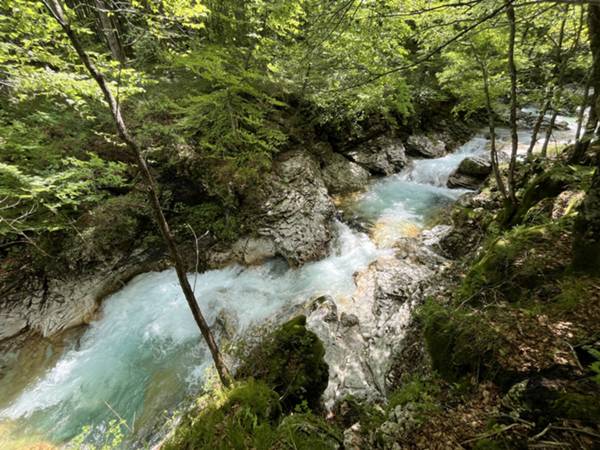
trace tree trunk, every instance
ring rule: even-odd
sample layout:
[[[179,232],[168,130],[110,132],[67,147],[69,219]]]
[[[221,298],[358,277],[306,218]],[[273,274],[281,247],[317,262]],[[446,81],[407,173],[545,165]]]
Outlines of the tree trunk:
[[[115,22],[112,17],[109,16],[108,11],[109,11],[108,6],[104,0],[95,0],[96,9],[99,17],[103,33],[105,37],[112,55],[114,59],[122,63],[125,63],[125,56],[118,33]]]
[[[480,59],[475,52],[475,57],[481,69],[484,86],[484,91],[486,102],[486,107],[488,119],[488,125],[490,136],[490,159],[495,180],[499,190],[505,202],[508,202],[508,196],[505,184],[500,173],[498,157],[496,145],[496,137],[494,113],[492,106],[489,85],[489,77],[487,67],[484,61]]]
[[[554,70],[558,69],[559,74],[555,89],[551,89],[551,82],[547,89],[545,102],[539,114],[532,133],[531,142],[527,153],[529,158],[532,156],[534,148],[537,142],[539,132],[543,123],[546,113],[553,103],[553,99],[556,95],[555,90],[560,90],[562,85],[562,80],[564,72],[562,50],[564,39],[565,28],[567,19],[567,14],[565,14],[561,23],[558,40],[556,60],[555,59]],[[546,156],[547,143],[550,138],[550,134],[552,130],[552,124],[547,132],[542,151],[542,157]],[[576,44],[573,49],[576,50]]]
[[[509,208],[513,211],[516,209],[517,203],[515,181],[515,176],[516,162],[518,147],[517,118],[517,71],[514,56],[516,28],[516,21],[514,8],[511,0],[507,0],[506,5],[506,11],[509,24],[509,36],[508,63],[511,83],[510,94],[510,118],[511,140],[511,153],[508,176],[508,186]],[[508,211],[507,217],[511,215],[511,211]]]
[[[533,151],[537,142],[539,133],[545,117],[546,113],[550,107],[552,95],[552,90],[549,85],[546,91],[544,102],[540,110],[532,131],[531,140],[530,144],[527,151],[527,157],[531,158],[533,154]]]
[[[558,115],[558,111],[555,109],[553,113],[549,124],[547,129],[545,138],[541,151],[541,156],[544,158],[548,157],[547,156],[547,151],[548,147],[553,131],[554,126]]]
[[[597,166],[587,193],[575,219],[573,253],[574,257],[573,264],[575,268],[597,274],[600,273],[600,159],[597,159]],[[588,25],[590,40],[590,46],[593,57],[593,65],[590,80],[593,91],[589,118],[585,135],[579,143],[583,141],[584,146],[577,147],[571,162],[578,162],[585,153],[587,146],[595,135],[596,126],[600,115],[598,100],[600,92],[600,5],[590,3],[588,11]],[[576,156],[577,151],[582,152]]]
[[[574,152],[569,160],[570,163],[578,163],[584,155],[590,143],[596,135],[596,130],[600,114],[598,101],[600,93],[600,5],[591,2],[588,6],[588,27],[590,46],[593,62],[590,77],[590,85],[592,89],[592,93],[590,101],[590,112],[585,131],[583,137],[576,143]]]
[[[575,138],[577,142],[580,138],[584,120],[585,112],[589,105],[591,84],[590,86],[591,76],[591,70],[587,77],[583,95],[583,100],[580,109],[578,113],[577,122],[577,128]]]
[[[84,49],[76,34],[65,16],[60,0],[43,0],[46,7],[62,28],[76,51],[81,61],[99,86],[110,109],[120,138],[136,156],[138,166],[148,186],[149,196],[161,233],[173,260],[180,285],[195,320],[209,348],[222,383],[226,387],[231,384],[232,379],[228,369],[225,364],[211,331],[197,303],[194,293],[187,277],[183,260],[177,248],[168,223],[161,208],[156,182],[150,170],[139,145],[130,134],[123,120],[119,106],[109,87],[107,81],[95,66]]]

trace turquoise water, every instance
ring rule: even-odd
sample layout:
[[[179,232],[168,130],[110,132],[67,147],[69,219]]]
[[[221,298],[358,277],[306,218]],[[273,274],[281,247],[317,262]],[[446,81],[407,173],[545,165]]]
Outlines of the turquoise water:
[[[101,317],[90,325],[76,347],[66,352],[57,363],[26,389],[11,404],[0,406],[0,422],[10,423],[14,432],[6,442],[27,436],[39,436],[40,440],[63,442],[78,434],[84,425],[98,426],[100,432],[105,423],[119,415],[143,435],[164,418],[163,411],[168,410],[201,388],[205,369],[210,366],[209,356],[179,288],[174,270],[157,273],[148,273],[137,277],[119,292],[106,299],[102,307]],[[353,232],[346,225],[338,224],[340,237],[330,257],[297,269],[287,269],[285,263],[276,260],[259,267],[243,268],[235,266],[198,275],[196,282],[199,303],[209,322],[213,323],[220,312],[225,310],[232,319],[239,334],[252,325],[268,319],[284,307],[300,303],[316,295],[329,294],[336,296],[350,295],[353,291],[352,274],[365,267],[380,253],[366,235]]]
[[[17,439],[29,439],[59,443],[69,441],[87,424],[101,432],[106,423],[118,415],[127,421],[138,437],[147,436],[156,425],[165,421],[169,412],[183,400],[201,389],[206,367],[211,367],[211,361],[179,288],[174,271],[168,270],[160,273],[148,273],[137,277],[121,290],[104,301],[99,318],[88,327],[76,345],[66,352],[8,404],[0,405],[0,429],[10,430],[1,448],[17,447]],[[265,321],[283,309],[303,302],[316,295],[329,294],[335,297],[350,296],[354,291],[353,275],[388,250],[378,248],[368,235],[352,230],[346,225],[338,223],[339,240],[333,244],[329,258],[291,270],[281,261],[275,260],[258,267],[246,268],[235,266],[199,274],[195,283],[200,305],[210,323],[214,323],[218,315],[226,311],[239,335],[253,325]],[[415,160],[410,168],[399,174],[373,182],[366,191],[353,201],[352,208],[361,219],[372,224],[382,220],[407,222],[422,227],[430,212],[457,199],[464,191],[445,188],[448,176],[464,157],[485,151],[485,138],[476,137],[452,155],[432,160]]]

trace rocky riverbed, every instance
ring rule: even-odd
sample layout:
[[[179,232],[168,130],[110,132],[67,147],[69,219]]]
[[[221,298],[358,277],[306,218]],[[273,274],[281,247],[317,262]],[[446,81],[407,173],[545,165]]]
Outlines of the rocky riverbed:
[[[435,159],[407,158],[405,144],[395,137],[382,137],[338,153],[326,145],[317,152],[296,150],[280,155],[271,174],[244,199],[243,208],[254,213],[255,233],[240,238],[231,248],[213,252],[208,259],[216,270],[192,277],[201,305],[221,337],[235,343],[258,324],[306,311],[309,326],[324,342],[331,377],[323,400],[328,409],[348,393],[364,399],[385,398],[393,360],[403,349],[405,332],[410,325],[414,308],[441,285],[449,262],[439,252],[438,243],[449,231],[448,226],[429,227],[430,221],[466,191],[447,187],[451,176],[465,158],[477,158],[486,153],[486,138],[480,134],[453,153],[436,137],[419,134],[405,143],[411,153]],[[70,438],[86,424],[100,426],[112,417],[111,408],[135,423],[140,437],[152,432],[162,411],[169,410],[202,387],[203,371],[211,362],[198,341],[198,334],[179,292],[173,272],[147,273],[135,279],[105,301],[99,314],[96,309],[105,296],[161,258],[141,254],[130,264],[119,264],[119,272],[110,269],[87,280],[66,278],[24,292],[25,301],[4,302],[3,312],[10,326],[2,327],[3,339],[31,330],[46,336],[89,321],[92,325],[59,357],[45,360],[27,383],[17,384],[0,408],[0,421],[12,430],[12,440],[28,434],[59,443]],[[18,363],[20,349],[5,353],[4,371],[22,371]],[[382,179],[367,180],[374,175],[389,175]],[[362,193],[348,195],[362,186]],[[338,222],[336,216],[352,226]]]

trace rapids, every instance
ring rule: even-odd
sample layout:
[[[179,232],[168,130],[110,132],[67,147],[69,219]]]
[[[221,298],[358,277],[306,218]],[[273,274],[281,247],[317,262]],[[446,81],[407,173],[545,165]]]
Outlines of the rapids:
[[[120,416],[130,425],[138,442],[146,440],[157,423],[164,423],[170,412],[185,399],[201,389],[210,358],[181,293],[173,269],[157,273],[147,273],[137,277],[121,290],[104,301],[98,318],[56,358],[47,358],[40,363],[39,375],[25,387],[15,383],[15,392],[3,392],[0,396],[0,449],[18,448],[28,442],[48,442],[59,445],[79,434],[84,426],[89,425],[100,434],[110,419]],[[261,266],[246,268],[235,266],[189,276],[208,321],[213,324],[224,311],[240,336],[251,326],[263,322],[284,309],[304,302],[317,295],[328,294],[338,298],[351,295],[354,289],[353,274],[383,254],[394,236],[418,234],[441,208],[450,204],[466,191],[446,189],[447,178],[464,157],[485,153],[488,141],[480,133],[455,152],[442,158],[415,160],[401,173],[372,182],[364,193],[354,196],[342,204],[370,235],[352,229],[344,223],[337,223],[340,238],[333,244],[329,258],[291,270],[282,260],[273,260]],[[0,389],[11,389],[0,378]],[[525,143],[528,132],[521,131]]]

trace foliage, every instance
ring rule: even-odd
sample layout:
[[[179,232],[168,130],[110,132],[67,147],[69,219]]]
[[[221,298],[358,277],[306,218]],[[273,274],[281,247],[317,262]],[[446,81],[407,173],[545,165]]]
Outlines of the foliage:
[[[191,227],[198,237],[207,231],[219,241],[228,242],[236,240],[240,235],[240,226],[239,219],[234,212],[229,211],[219,204],[212,202],[207,202],[201,204],[192,206],[181,204],[175,205],[175,211],[179,213],[175,217],[173,222],[177,235],[185,239],[194,238],[189,228]]]
[[[32,232],[37,233],[62,229],[69,226],[70,222],[68,216],[83,206],[95,204],[107,196],[107,189],[124,187],[126,185],[125,172],[126,167],[122,163],[108,162],[91,153],[86,161],[73,158],[65,158],[56,166],[50,167],[45,171],[35,175],[26,174],[17,166],[0,162],[0,197],[2,201],[3,212],[0,230],[0,236],[17,233]]]
[[[394,392],[389,396],[388,405],[388,409],[392,410],[399,406],[403,406],[409,403],[416,403],[420,404],[424,413],[430,412],[436,409],[435,398],[439,393],[440,389],[434,379],[416,376],[412,376],[404,380],[399,389]]]
[[[83,427],[82,432],[70,442],[67,448],[89,450],[113,450],[121,448],[124,441],[124,437],[129,427],[123,419],[118,420],[114,419],[107,423],[105,430],[99,433],[88,426]],[[100,436],[100,442],[97,441]]]
[[[146,197],[140,193],[132,192],[125,195],[112,197],[107,199],[84,215],[80,219],[75,225],[78,229],[72,247],[65,250],[68,260],[71,265],[109,260],[122,252],[132,251],[139,242],[142,231],[151,232],[145,228],[152,227],[152,215]]]

